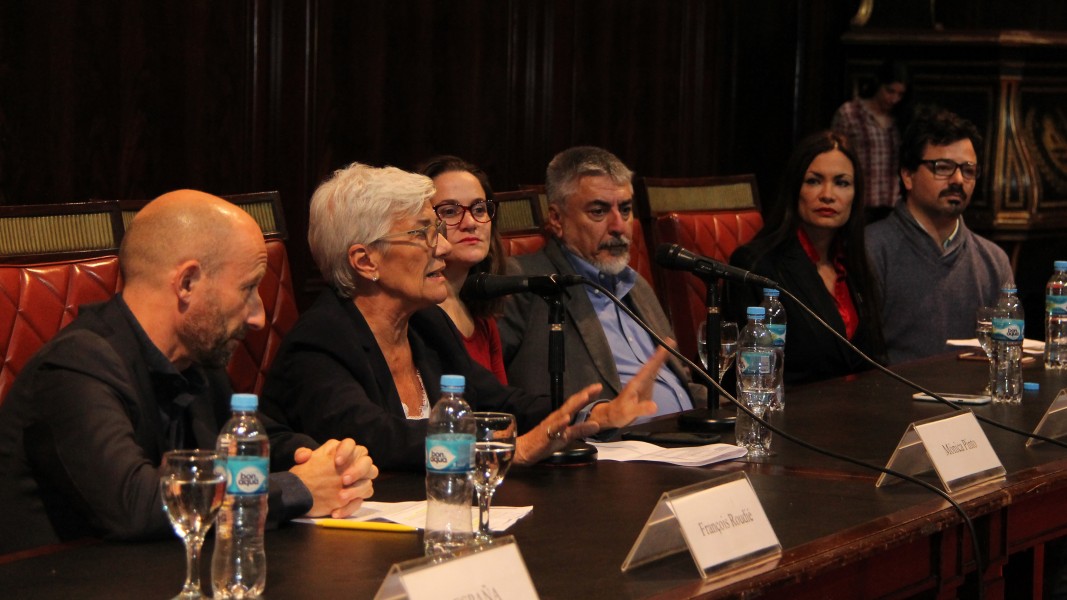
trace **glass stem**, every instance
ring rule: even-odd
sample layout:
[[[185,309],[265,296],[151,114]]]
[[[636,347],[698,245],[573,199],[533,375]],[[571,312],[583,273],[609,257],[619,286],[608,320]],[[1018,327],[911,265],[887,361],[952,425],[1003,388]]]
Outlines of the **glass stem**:
[[[182,597],[199,598],[202,592],[201,588],[200,571],[200,553],[204,539],[201,537],[190,537],[186,543],[187,565],[185,582],[182,592]]]
[[[494,490],[490,489],[482,493],[478,494],[479,508],[479,535],[486,537],[491,537],[489,524],[491,499],[493,495]]]

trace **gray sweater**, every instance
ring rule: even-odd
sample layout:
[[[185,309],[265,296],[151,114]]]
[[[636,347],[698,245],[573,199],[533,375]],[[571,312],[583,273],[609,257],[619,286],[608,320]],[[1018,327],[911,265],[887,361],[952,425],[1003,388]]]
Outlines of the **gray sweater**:
[[[975,338],[975,316],[977,308],[995,304],[1002,284],[1014,280],[1007,254],[994,243],[970,231],[961,219],[958,234],[944,249],[930,236],[908,211],[905,203],[901,203],[888,218],[868,226],[865,232],[868,255],[876,282],[881,292],[883,329],[890,364],[942,353],[947,350],[946,339]]]

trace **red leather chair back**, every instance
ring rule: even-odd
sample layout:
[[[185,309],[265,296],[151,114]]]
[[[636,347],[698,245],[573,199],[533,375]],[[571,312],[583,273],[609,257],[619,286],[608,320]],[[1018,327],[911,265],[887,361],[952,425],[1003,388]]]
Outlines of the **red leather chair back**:
[[[759,210],[752,209],[739,211],[670,212],[657,217],[655,221],[657,238],[665,243],[676,243],[691,251],[726,263],[735,249],[751,240],[762,227],[763,223]],[[696,356],[696,327],[706,321],[706,284],[700,279],[682,271],[660,270],[663,283],[661,296],[672,322],[680,350],[687,356]]]
[[[249,331],[232,356],[227,369],[234,391],[259,394],[283,338],[297,320],[298,313],[287,254],[283,239],[266,239],[268,254],[268,268],[258,290],[264,305],[266,323],[263,329],[256,331]]]
[[[76,317],[79,305],[106,301],[120,289],[121,284],[117,256],[105,256],[71,261],[16,265],[0,265],[0,390],[1,403],[14,379],[37,350]]]

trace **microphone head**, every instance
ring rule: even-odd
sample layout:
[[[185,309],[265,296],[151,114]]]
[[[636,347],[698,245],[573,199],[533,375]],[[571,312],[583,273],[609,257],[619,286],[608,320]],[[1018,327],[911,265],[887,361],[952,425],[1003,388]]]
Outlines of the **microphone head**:
[[[473,274],[467,277],[460,291],[461,297],[482,298],[485,294],[485,285],[486,279],[491,276],[485,272]]]
[[[691,270],[695,261],[695,255],[677,244],[661,244],[656,248],[655,261],[659,266],[670,269]]]

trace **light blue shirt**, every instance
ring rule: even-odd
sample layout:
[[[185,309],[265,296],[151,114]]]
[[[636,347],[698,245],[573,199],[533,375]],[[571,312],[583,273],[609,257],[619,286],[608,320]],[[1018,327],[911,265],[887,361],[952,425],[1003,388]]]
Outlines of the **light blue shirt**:
[[[655,351],[656,346],[649,334],[599,290],[586,286],[588,296],[598,317],[613,354],[620,380],[624,386],[634,377]],[[665,366],[657,374],[653,389],[653,399],[658,406],[655,416],[670,414],[693,408],[687,388],[671,370]],[[572,252],[566,250],[565,255],[578,274],[605,287],[620,299],[624,299],[636,282],[637,273],[628,266],[617,276],[602,273],[592,265]],[[637,419],[635,423],[646,421],[652,417]]]

